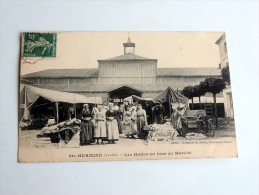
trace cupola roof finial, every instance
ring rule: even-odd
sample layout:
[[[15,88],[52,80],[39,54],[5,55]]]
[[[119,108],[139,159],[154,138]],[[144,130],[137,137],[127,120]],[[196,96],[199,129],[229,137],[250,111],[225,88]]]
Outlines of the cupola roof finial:
[[[131,43],[130,34],[128,31],[128,43]]]
[[[132,43],[130,38],[130,34],[128,31],[128,41],[125,43],[123,43],[124,49],[124,54],[134,54],[135,52],[135,43]]]

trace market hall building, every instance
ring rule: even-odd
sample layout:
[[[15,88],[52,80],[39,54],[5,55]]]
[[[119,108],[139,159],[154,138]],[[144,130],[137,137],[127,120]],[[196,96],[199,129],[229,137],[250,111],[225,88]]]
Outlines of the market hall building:
[[[186,86],[198,84],[207,77],[214,76],[220,76],[221,72],[221,68],[157,68],[157,59],[143,57],[135,54],[135,44],[128,38],[127,42],[123,44],[124,53],[122,55],[108,59],[98,60],[98,69],[50,69],[32,73],[20,76],[22,80],[32,83],[33,86],[43,88],[56,90],[60,91],[78,93],[90,97],[101,97],[104,104],[111,102],[122,102],[124,98],[133,95],[135,95],[146,98],[152,98],[164,90],[169,86],[173,89],[181,91]],[[219,97],[223,95],[220,93]]]

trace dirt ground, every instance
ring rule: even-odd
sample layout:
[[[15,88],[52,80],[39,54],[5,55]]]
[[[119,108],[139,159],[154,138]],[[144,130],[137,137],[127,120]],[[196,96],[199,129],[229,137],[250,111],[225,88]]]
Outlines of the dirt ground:
[[[218,127],[215,127],[215,134],[213,138],[216,139],[222,137],[234,137],[236,136],[236,132],[235,128],[234,119],[223,118],[219,118],[218,121]],[[200,132],[196,129],[189,129],[188,132],[193,132],[198,133]]]
[[[41,138],[37,138],[37,134],[38,134],[40,130],[25,130],[19,132],[19,144],[22,146],[37,148],[68,148],[89,147],[93,147],[95,146],[100,147],[100,146],[94,143],[90,146],[80,146],[79,143],[79,133],[75,134],[72,138],[68,144],[66,144],[62,141],[59,143],[51,143],[50,138],[46,137]],[[219,127],[215,129],[215,136],[213,137],[208,137],[204,139],[219,139],[225,137],[225,138],[230,137],[234,138],[236,136],[235,133],[235,129],[234,120],[230,120],[223,118],[219,119]],[[151,141],[147,142],[146,140],[140,139],[134,139],[126,138],[125,134],[120,134],[120,139],[114,146],[118,145],[129,146],[145,145],[152,144],[156,144]],[[174,141],[181,140],[186,140],[186,138],[182,137],[176,137],[175,136]],[[168,144],[170,143],[170,139],[168,142],[168,140],[166,141],[156,141],[159,145],[166,142]],[[199,133],[197,129],[189,129],[188,132],[190,132]],[[105,147],[106,146],[101,146],[101,147]]]

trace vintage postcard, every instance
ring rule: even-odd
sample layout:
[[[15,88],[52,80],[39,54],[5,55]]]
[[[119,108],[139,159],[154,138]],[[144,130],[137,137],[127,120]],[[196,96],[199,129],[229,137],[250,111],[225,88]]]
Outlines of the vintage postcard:
[[[19,140],[18,162],[65,162],[88,161],[145,160],[192,158],[221,158],[238,157],[229,65],[227,51],[226,36],[224,32],[23,32],[21,36],[19,103]]]

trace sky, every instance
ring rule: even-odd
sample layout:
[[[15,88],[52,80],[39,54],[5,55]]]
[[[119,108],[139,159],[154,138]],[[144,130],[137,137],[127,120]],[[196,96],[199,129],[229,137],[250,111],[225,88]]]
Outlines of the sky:
[[[38,58],[21,58],[21,75],[48,69],[70,69],[93,68],[98,68],[98,60],[106,59],[122,55],[124,51],[122,43],[127,42],[128,36],[129,35],[132,42],[136,43],[135,54],[145,57],[158,60],[157,68],[184,67],[218,67],[220,62],[219,49],[215,43],[223,33],[221,32],[63,32],[57,34],[57,38],[56,57],[52,58],[36,59]]]

